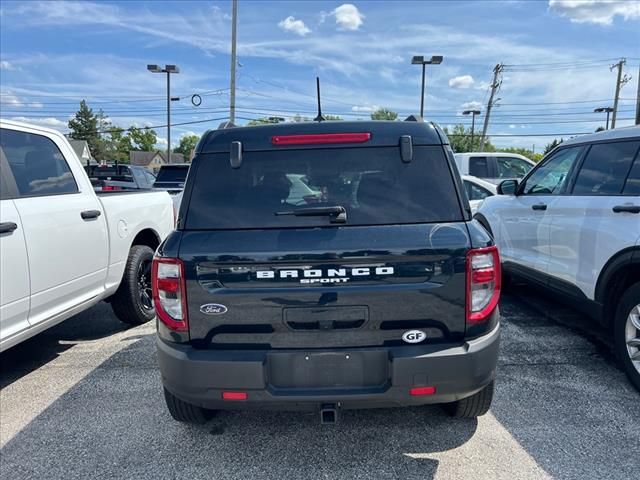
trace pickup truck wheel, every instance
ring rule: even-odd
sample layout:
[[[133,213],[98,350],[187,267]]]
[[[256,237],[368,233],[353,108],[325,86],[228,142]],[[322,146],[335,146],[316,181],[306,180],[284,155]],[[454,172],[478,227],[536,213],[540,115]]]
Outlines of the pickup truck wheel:
[[[155,311],[152,299],[151,284],[151,268],[154,252],[150,247],[142,245],[134,245],[130,251],[122,281],[111,302],[112,308],[118,319],[125,323],[135,325],[146,323],[155,317]]]
[[[172,394],[165,388],[164,393],[166,404],[171,415],[176,421],[197,424],[202,424],[211,419],[215,411],[202,408],[185,402],[179,399]]]
[[[626,290],[620,299],[617,310],[614,322],[614,341],[616,353],[622,364],[627,375],[634,386],[640,391],[640,282],[634,284]]]
[[[462,418],[474,418],[486,414],[490,408],[494,391],[494,383],[493,381],[485,387],[482,390],[471,396],[451,403],[445,404],[444,407],[448,414],[453,417]]]

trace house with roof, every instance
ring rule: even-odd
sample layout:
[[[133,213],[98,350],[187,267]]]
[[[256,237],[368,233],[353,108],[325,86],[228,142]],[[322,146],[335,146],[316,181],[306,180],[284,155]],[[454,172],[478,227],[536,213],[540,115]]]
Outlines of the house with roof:
[[[130,164],[132,165],[143,166],[156,175],[161,166],[169,163],[167,160],[167,153],[163,151],[130,151],[129,154]],[[183,154],[171,152],[171,164],[185,163]]]
[[[89,146],[86,140],[78,140],[69,138],[69,142],[73,149],[83,165],[92,164],[97,164],[96,160],[92,156]]]

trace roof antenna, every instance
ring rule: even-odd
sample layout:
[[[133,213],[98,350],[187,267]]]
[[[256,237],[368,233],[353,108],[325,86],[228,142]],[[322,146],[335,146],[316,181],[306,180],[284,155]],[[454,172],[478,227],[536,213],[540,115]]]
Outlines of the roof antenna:
[[[320,82],[319,77],[316,77],[317,87],[317,96],[318,110],[318,114],[314,119],[314,121],[318,121],[319,122],[327,120],[323,117],[321,109],[320,85]]]

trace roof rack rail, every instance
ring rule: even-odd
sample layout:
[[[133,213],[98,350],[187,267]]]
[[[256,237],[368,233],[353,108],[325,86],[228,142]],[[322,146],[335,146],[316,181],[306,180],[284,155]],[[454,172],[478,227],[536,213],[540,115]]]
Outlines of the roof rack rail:
[[[218,127],[218,129],[222,129],[235,128],[236,126],[235,124],[230,121],[225,121],[221,123],[220,123]]]
[[[424,121],[422,117],[418,115],[410,115],[403,121],[411,121],[418,122],[422,122]]]

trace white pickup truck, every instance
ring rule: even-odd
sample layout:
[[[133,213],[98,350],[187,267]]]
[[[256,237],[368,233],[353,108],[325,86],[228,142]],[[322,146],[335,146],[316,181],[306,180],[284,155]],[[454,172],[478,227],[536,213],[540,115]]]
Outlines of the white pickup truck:
[[[53,130],[0,119],[0,352],[104,300],[110,302],[117,317],[125,323],[138,324],[154,319],[155,315],[150,282],[152,257],[156,248],[174,227],[174,213],[171,199],[166,192],[108,192],[96,194],[79,160],[65,137]]]

